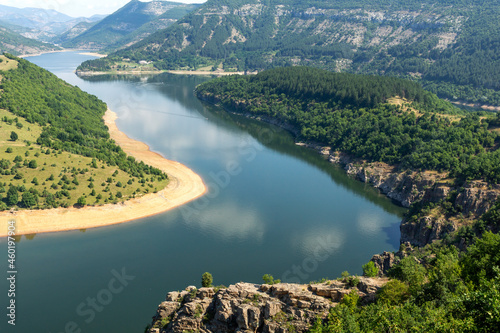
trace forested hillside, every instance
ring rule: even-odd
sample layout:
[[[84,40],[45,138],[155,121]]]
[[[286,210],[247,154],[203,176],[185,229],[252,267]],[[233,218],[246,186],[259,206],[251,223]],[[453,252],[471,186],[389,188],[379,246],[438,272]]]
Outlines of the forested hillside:
[[[230,0],[221,1],[209,0],[201,7],[168,28],[158,32],[128,48],[112,54],[104,60],[82,63],[81,70],[104,70],[123,58],[152,61],[158,69],[200,68],[205,67],[216,69],[251,71],[291,65],[307,65],[335,71],[390,75],[411,78],[419,81],[427,88],[449,99],[500,105],[500,66],[499,49],[500,23],[497,19],[500,15],[500,3],[492,0],[477,1],[467,0],[419,0],[405,1],[397,0],[367,1],[363,0],[339,1],[248,0],[244,1]]]
[[[107,106],[96,97],[68,84],[49,72],[27,61],[10,55],[0,57],[0,113],[1,117],[0,130],[0,141],[4,147],[0,153],[0,200],[2,210],[13,206],[28,207],[54,207],[75,204],[84,205],[118,200],[151,191],[157,186],[165,185],[167,177],[163,172],[127,156],[109,137],[108,129],[102,119]],[[30,193],[29,205],[22,202],[18,193]]]
[[[199,6],[195,4],[185,4],[176,2],[162,1],[141,2],[137,0],[132,0],[123,7],[73,38],[63,41],[62,46],[70,48],[76,48],[95,49],[107,52],[128,46],[142,39],[159,30],[166,28],[185,15]]]
[[[31,39],[25,37],[7,28],[0,26],[0,54],[5,52],[17,55],[32,54],[42,52],[52,51],[57,50],[61,48],[50,44],[41,42]]]
[[[476,113],[464,113],[428,92],[412,81],[388,77],[358,75],[345,73],[333,73],[318,69],[303,67],[288,67],[261,72],[255,76],[230,76],[209,81],[197,87],[196,92],[199,97],[222,105],[230,110],[258,115],[264,115],[279,119],[296,127],[302,139],[316,141],[361,158],[373,161],[381,161],[407,168],[427,170],[449,171],[451,176],[463,179],[485,179],[496,183],[500,182],[500,136],[497,130],[500,116],[487,116]],[[394,103],[390,98],[396,98],[401,103]]]

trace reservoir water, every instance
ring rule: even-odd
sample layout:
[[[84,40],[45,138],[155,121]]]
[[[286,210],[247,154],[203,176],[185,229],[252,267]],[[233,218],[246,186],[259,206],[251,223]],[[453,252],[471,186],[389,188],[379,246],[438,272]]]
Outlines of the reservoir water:
[[[167,292],[183,289],[189,285],[200,286],[202,273],[212,272],[215,284],[229,285],[241,281],[260,283],[265,273],[286,281],[306,283],[325,277],[334,278],[346,270],[353,274],[361,274],[361,268],[375,253],[398,250],[399,244],[399,223],[404,210],[368,186],[345,175],[343,170],[327,162],[315,152],[295,145],[292,136],[284,130],[228,113],[218,108],[201,103],[193,94],[193,88],[209,77],[164,74],[144,77],[107,76],[80,79],[73,72],[82,61],[94,57],[73,52],[62,52],[26,58],[68,82],[102,99],[118,115],[117,126],[127,135],[148,144],[152,150],[188,166],[201,176],[209,187],[209,193],[200,199],[166,213],[111,227],[24,236],[17,242],[17,260],[16,327],[8,326],[5,314],[8,286],[5,278],[0,282],[2,315],[1,332],[117,332],[142,332]],[[2,269],[7,261],[6,239],[1,239]]]

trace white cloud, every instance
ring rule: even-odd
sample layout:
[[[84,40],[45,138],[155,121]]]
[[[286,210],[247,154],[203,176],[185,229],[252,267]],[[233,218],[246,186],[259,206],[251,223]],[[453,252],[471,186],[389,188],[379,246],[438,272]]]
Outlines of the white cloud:
[[[340,230],[334,227],[321,227],[295,234],[292,238],[292,245],[298,247],[304,256],[316,257],[317,256],[331,255],[342,247],[344,242],[344,233]]]
[[[357,226],[359,231],[364,234],[370,236],[374,236],[378,234],[381,230],[383,226],[384,222],[379,215],[372,212],[361,212],[357,219]]]
[[[262,242],[266,229],[265,224],[260,217],[258,211],[234,202],[224,202],[222,203],[217,203],[212,207],[196,210],[196,204],[189,204],[186,206],[181,206],[179,210],[181,217],[184,217],[184,223],[195,227],[218,237],[222,240],[229,240],[238,239],[242,240],[249,239],[253,239],[259,242]]]

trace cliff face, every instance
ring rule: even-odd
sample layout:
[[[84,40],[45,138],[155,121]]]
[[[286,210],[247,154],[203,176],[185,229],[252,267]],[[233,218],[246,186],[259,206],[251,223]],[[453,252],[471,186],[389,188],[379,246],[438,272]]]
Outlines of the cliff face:
[[[207,332],[306,332],[309,328],[318,318],[326,318],[330,309],[338,304],[344,296],[354,290],[358,293],[362,304],[366,304],[375,300],[377,290],[384,286],[388,280],[384,278],[372,278],[358,277],[357,284],[335,280],[317,284],[304,285],[283,283],[271,285],[259,285],[247,283],[238,283],[222,289],[210,288],[203,288],[197,289],[191,286],[180,292],[168,292],[165,301],[160,304],[154,317],[149,332],[154,333],[194,331]]]
[[[298,145],[305,146],[316,150],[332,163],[342,165],[346,172],[356,178],[375,187],[388,197],[405,207],[409,207],[413,204],[420,201],[424,203],[430,202],[437,203],[448,198],[452,191],[458,192],[451,203],[458,213],[448,217],[437,211],[432,211],[424,216],[419,217],[417,221],[404,218],[401,224],[401,243],[409,242],[413,245],[423,246],[435,240],[442,239],[445,235],[458,230],[461,226],[469,224],[489,210],[500,197],[500,184],[489,184],[483,181],[469,181],[457,186],[452,179],[448,178],[448,174],[431,171],[418,172],[414,171],[401,171],[396,167],[380,162],[367,162],[337,151],[332,151],[330,147],[308,143],[298,143]]]
[[[446,234],[458,230],[461,226],[466,225],[471,223],[489,210],[500,197],[500,184],[490,184],[480,181],[465,182],[461,188],[448,188],[448,191],[453,190],[459,192],[452,203],[454,208],[459,211],[457,215],[448,218],[442,215],[431,214],[421,217],[416,220],[404,219],[401,224],[401,242],[410,242],[414,245],[423,246],[430,243],[434,240],[443,238]],[[424,196],[422,200],[430,202],[436,202],[434,197],[430,196]]]

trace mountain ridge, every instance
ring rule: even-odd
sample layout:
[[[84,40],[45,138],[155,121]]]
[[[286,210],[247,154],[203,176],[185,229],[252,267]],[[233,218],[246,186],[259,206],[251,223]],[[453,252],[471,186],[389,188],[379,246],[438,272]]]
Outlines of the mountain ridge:
[[[250,0],[244,1],[236,0],[214,1],[210,0],[168,28],[157,32],[130,47],[111,54],[106,60],[110,68],[124,58],[136,61],[144,60],[152,62],[157,69],[194,69],[208,67],[244,71],[260,70],[282,66],[307,65],[330,70],[407,77],[422,82],[426,88],[452,100],[461,100],[500,106],[500,62],[496,30],[500,32],[500,26],[495,18],[500,12],[500,5],[493,1],[487,0],[480,3],[464,0],[429,1],[417,0],[406,2],[395,0],[387,0],[371,3],[363,0],[349,1],[332,1]],[[92,70],[92,62],[82,64],[82,69]]]
[[[132,44],[146,37],[157,30],[165,28],[197,6],[183,3],[166,1],[160,1],[142,2],[137,0],[133,0],[81,33],[72,38],[62,42],[62,46],[72,48],[77,48],[96,49],[108,51],[119,49]],[[168,17],[169,11],[173,13]]]
[[[20,8],[0,5],[0,18],[1,24],[25,37],[45,42],[52,42],[52,39],[68,30],[81,22],[85,22],[89,23],[98,21],[104,17],[103,15],[94,15],[88,18],[84,17],[75,18],[52,9],[46,9],[30,7],[24,8]]]

